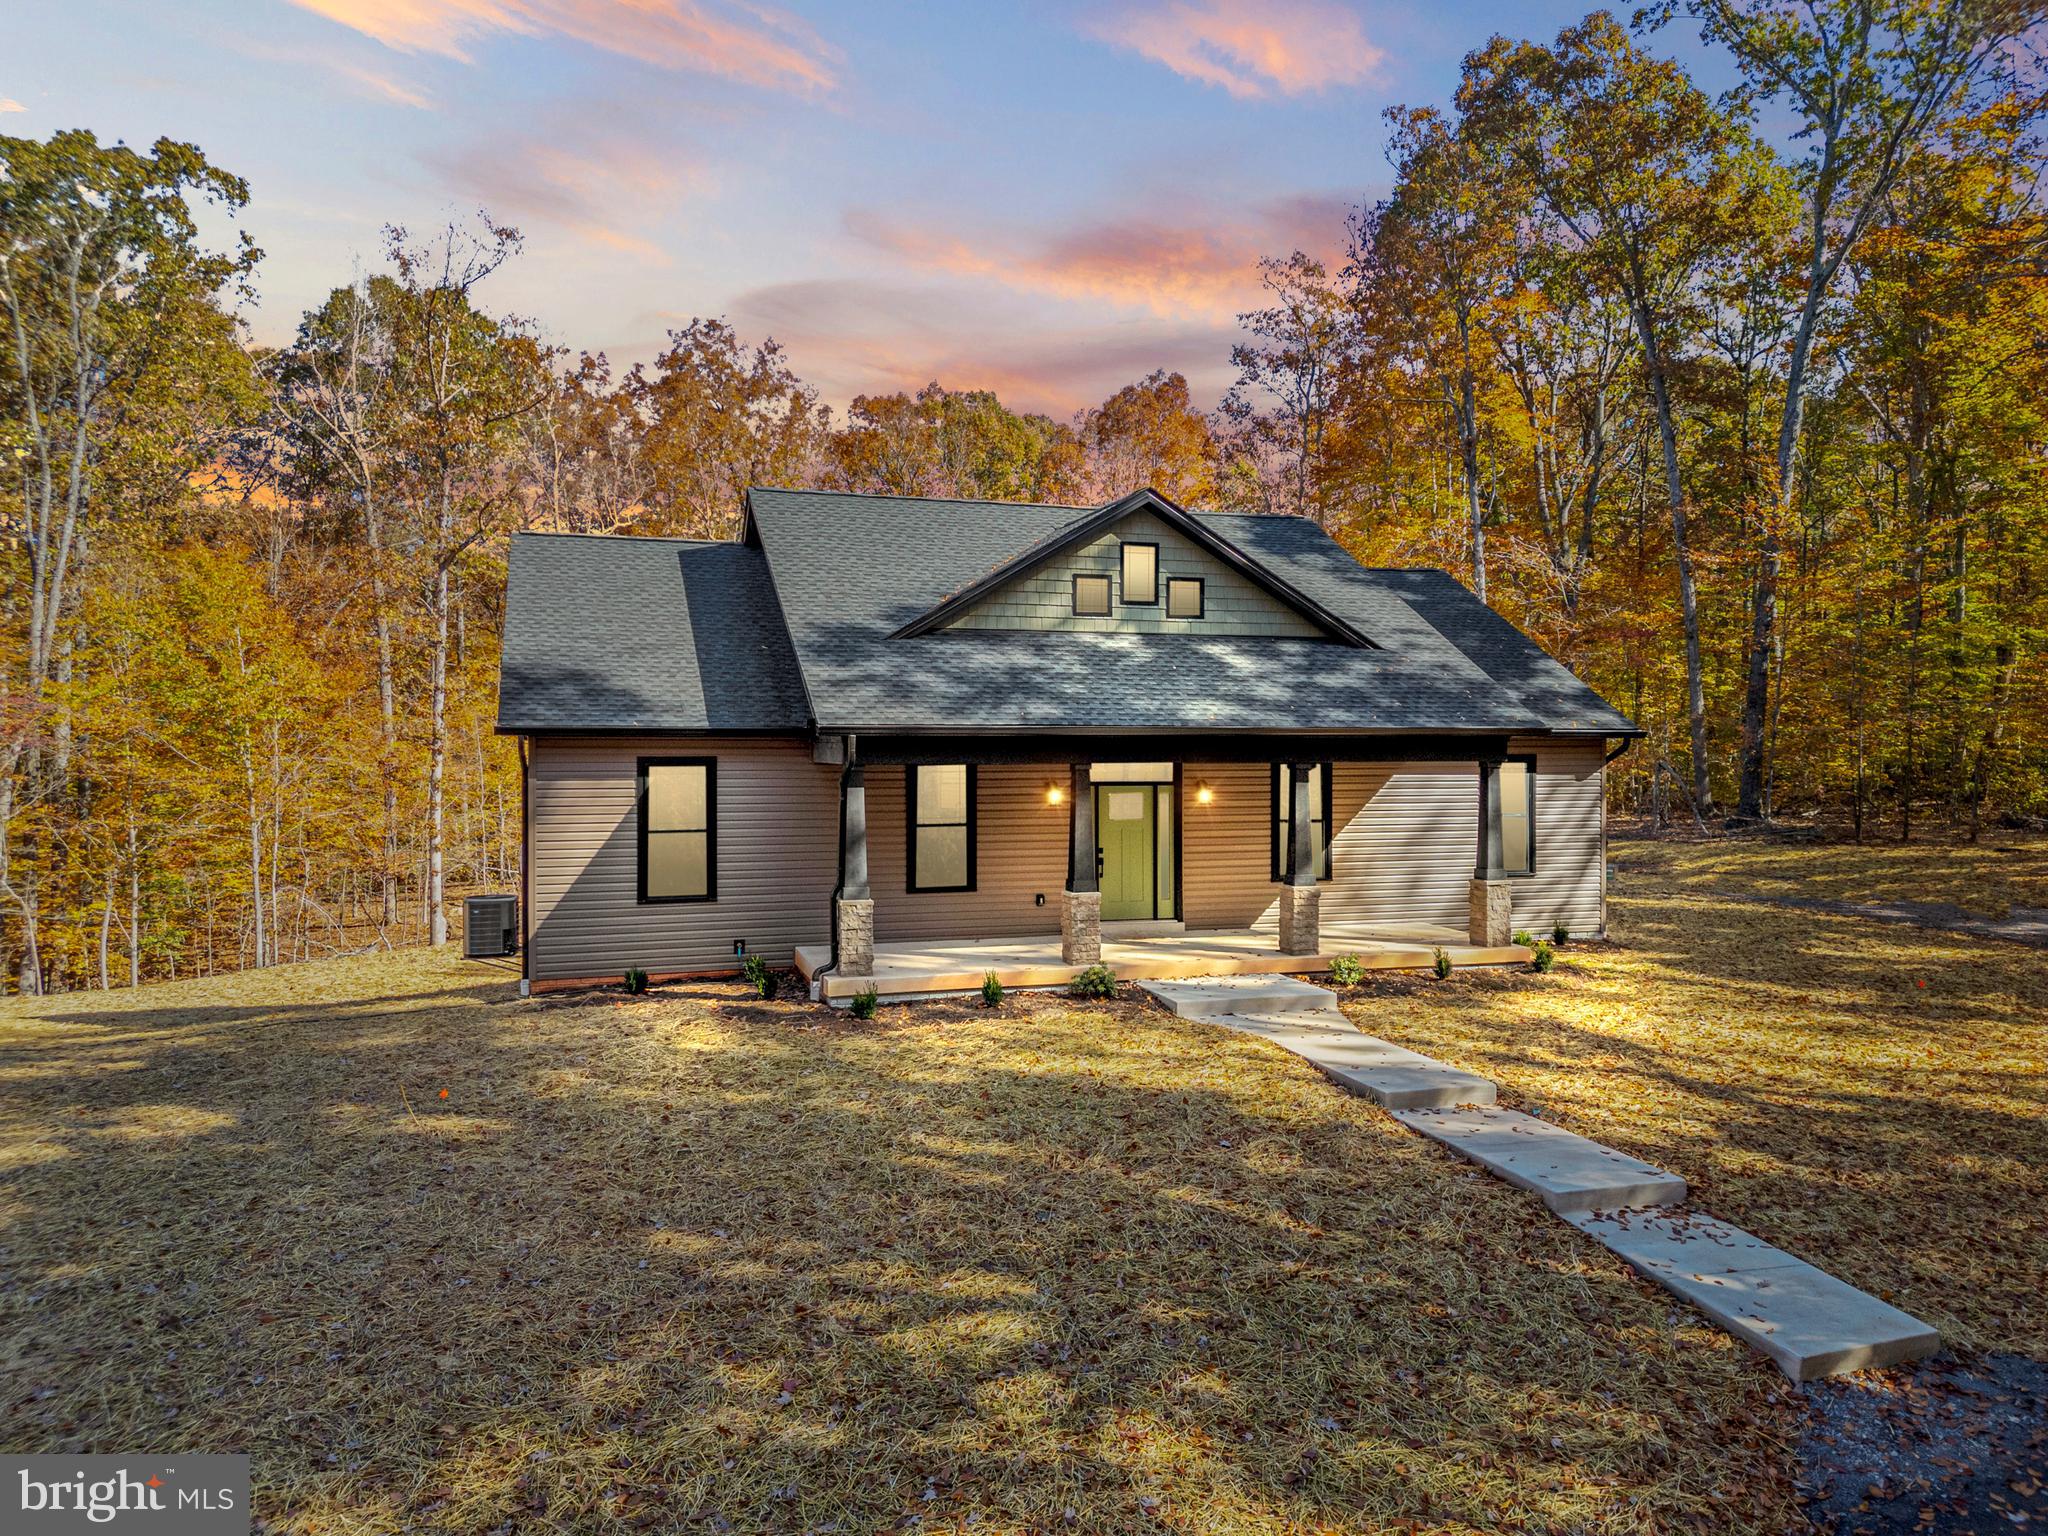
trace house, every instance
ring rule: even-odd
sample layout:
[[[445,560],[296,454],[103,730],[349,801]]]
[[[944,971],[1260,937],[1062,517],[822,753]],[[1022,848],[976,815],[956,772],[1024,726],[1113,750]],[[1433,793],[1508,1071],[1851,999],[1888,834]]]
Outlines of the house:
[[[1323,968],[1336,953],[1387,965],[1518,960],[1514,929],[1604,931],[1604,767],[1638,729],[1444,571],[1363,569],[1311,520],[1191,513],[1147,489],[1097,508],[753,489],[739,542],[520,534],[510,552],[498,731],[520,737],[524,801],[523,950],[534,987],[610,981],[636,965],[657,978],[732,971],[748,953],[798,967],[834,1001],[872,985],[885,996],[977,985],[990,968],[1013,984],[1051,983],[1100,958],[1128,976]]]

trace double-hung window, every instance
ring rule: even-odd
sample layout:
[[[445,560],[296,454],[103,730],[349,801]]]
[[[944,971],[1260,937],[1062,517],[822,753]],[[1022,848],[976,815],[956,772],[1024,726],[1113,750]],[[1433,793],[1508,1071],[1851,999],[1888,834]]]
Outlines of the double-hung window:
[[[975,890],[975,774],[973,764],[944,765],[912,765],[908,770],[907,799],[909,808],[908,887],[913,892]]]
[[[1333,763],[1309,765],[1309,800],[1312,867],[1317,881],[1333,877],[1329,827],[1330,787],[1333,781]],[[1274,764],[1272,775],[1272,879],[1284,882],[1291,868],[1293,844],[1291,810],[1292,776],[1291,764]]]
[[[641,758],[638,764],[638,898],[642,903],[710,901],[716,900],[716,763],[712,757],[689,758]]]

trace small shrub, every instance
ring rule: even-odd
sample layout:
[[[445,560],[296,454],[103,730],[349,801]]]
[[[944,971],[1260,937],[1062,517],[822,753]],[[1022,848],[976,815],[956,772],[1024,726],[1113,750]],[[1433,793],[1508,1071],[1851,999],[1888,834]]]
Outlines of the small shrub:
[[[632,966],[625,971],[622,980],[623,987],[628,994],[637,995],[645,993],[649,984],[648,975],[644,969]]]
[[[1330,980],[1337,985],[1348,987],[1358,985],[1364,978],[1365,970],[1362,960],[1355,953],[1334,957],[1330,963],[1328,975]]]
[[[1554,925],[1551,934],[1552,944],[1562,946],[1570,940],[1570,933],[1566,924],[1561,921]]]
[[[1452,961],[1446,950],[1440,946],[1434,949],[1433,970],[1438,980],[1448,980],[1452,971]]]
[[[994,1008],[1001,1004],[1004,994],[1004,988],[995,972],[990,971],[985,974],[981,987],[981,995],[985,1007]]]
[[[766,962],[761,956],[751,954],[745,957],[742,970],[746,980],[763,998],[772,998],[776,991],[776,981]]]
[[[1113,996],[1116,983],[1115,975],[1107,965],[1098,963],[1090,966],[1078,973],[1069,984],[1069,995],[1079,998],[1104,999]]]
[[[1536,941],[1532,932],[1524,929],[1517,929],[1512,936],[1512,941],[1515,945],[1526,948],[1532,947]]]
[[[1541,973],[1549,972],[1555,964],[1556,953],[1553,945],[1546,941],[1535,944],[1530,963],[1534,971]]]
[[[849,1009],[857,1019],[870,1020],[875,1016],[879,1000],[878,990],[871,986],[853,995]]]

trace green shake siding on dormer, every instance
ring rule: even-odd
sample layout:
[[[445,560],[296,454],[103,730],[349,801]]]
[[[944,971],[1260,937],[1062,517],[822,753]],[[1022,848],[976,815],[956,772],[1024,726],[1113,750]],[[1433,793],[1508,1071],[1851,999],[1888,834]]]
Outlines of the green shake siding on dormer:
[[[1318,639],[1323,635],[1316,625],[1154,515],[1140,511],[1121,522],[1102,537],[1047,564],[982,599],[946,627],[969,629],[1084,631],[1116,633],[1254,636]],[[1157,600],[1143,605],[1123,602],[1120,547],[1126,540],[1158,545]],[[1169,580],[1179,577],[1199,578],[1205,583],[1203,616],[1198,619],[1169,619],[1164,601]],[[1106,576],[1112,585],[1109,617],[1076,616],[1073,578],[1078,574]]]

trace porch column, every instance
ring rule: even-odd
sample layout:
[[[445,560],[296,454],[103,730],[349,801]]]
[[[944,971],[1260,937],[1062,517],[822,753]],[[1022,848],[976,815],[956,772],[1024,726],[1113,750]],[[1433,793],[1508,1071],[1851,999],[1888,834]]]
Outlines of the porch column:
[[[835,894],[833,914],[835,966],[841,975],[866,978],[873,975],[873,904],[869,887],[865,803],[864,769],[857,761],[848,760],[840,778],[840,884]]]
[[[1291,955],[1312,955],[1320,952],[1319,917],[1319,892],[1315,876],[1316,860],[1312,839],[1311,764],[1293,763],[1288,765],[1289,793],[1288,814],[1290,855],[1279,902],[1280,952]]]
[[[1093,787],[1088,763],[1070,764],[1069,815],[1069,870],[1062,901],[1062,953],[1064,962],[1071,965],[1092,965],[1101,959],[1099,875]]]
[[[1503,947],[1512,940],[1512,886],[1503,868],[1503,837],[1501,811],[1500,759],[1478,760],[1478,829],[1475,869],[1468,893],[1468,939],[1474,946]]]

